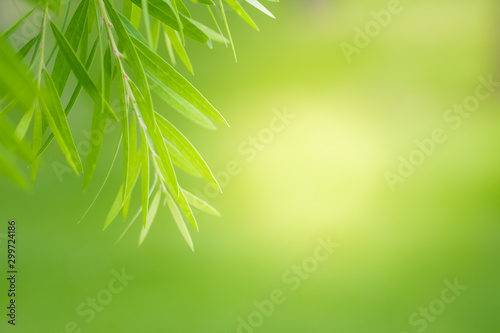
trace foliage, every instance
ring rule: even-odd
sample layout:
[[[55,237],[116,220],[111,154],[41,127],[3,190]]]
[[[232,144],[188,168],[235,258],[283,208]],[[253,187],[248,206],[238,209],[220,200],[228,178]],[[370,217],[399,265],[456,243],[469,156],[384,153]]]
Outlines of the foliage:
[[[121,130],[120,146],[123,152],[123,177],[122,184],[105,220],[105,229],[121,211],[127,215],[133,189],[140,179],[141,207],[131,220],[129,226],[142,214],[144,227],[141,231],[139,245],[145,239],[159,206],[167,204],[181,233],[192,249],[193,244],[184,221],[185,217],[197,231],[197,224],[192,208],[218,215],[214,208],[182,187],[176,175],[178,168],[202,177],[220,191],[218,183],[207,164],[189,140],[165,117],[167,113],[154,107],[151,90],[171,107],[198,125],[215,130],[214,122],[229,127],[225,119],[193,85],[174,69],[176,55],[192,74],[193,68],[185,48],[187,38],[211,47],[214,42],[230,44],[236,55],[225,12],[227,5],[254,28],[259,29],[238,0],[219,0],[218,4],[210,0],[191,0],[191,6],[206,6],[215,26],[215,30],[195,20],[183,0],[123,0],[120,12],[111,0],[82,0],[74,10],[63,0],[30,0],[32,8],[0,36],[0,93],[2,97],[0,104],[0,173],[21,186],[27,186],[27,182],[17,166],[17,158],[29,164],[31,171],[31,182],[35,181],[40,157],[54,138],[75,174],[83,173],[83,187],[87,189],[93,177],[103,142],[102,124],[111,121],[119,121]],[[88,154],[84,162],[80,157],[67,119],[83,89],[94,102],[90,134]],[[38,34],[16,50],[7,40],[32,16],[43,13]],[[76,77],[77,83],[68,102],[64,106],[61,97],[69,87],[68,80],[71,73]],[[170,64],[157,51],[160,39],[165,41],[170,57]],[[273,15],[257,0],[245,0],[268,16]],[[219,11],[226,29],[227,39],[222,32],[214,11]],[[111,95],[116,89],[120,106],[116,110],[112,108]],[[10,115],[20,112],[20,119],[14,127]],[[49,54],[46,49],[49,39],[56,44]],[[99,75],[94,79],[91,74],[93,68],[99,68]],[[59,16],[64,17],[63,23],[59,24]]]

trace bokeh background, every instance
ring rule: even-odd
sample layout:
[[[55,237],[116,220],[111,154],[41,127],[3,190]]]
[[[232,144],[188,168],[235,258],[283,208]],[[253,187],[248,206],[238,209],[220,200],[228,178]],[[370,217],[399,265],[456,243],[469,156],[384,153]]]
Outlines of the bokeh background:
[[[275,21],[248,7],[262,31],[255,32],[232,12],[228,12],[239,60],[235,64],[231,50],[218,43],[212,50],[187,42],[196,76],[177,66],[226,117],[232,126],[214,131],[197,128],[172,112],[173,120],[188,136],[223,181],[224,195],[206,195],[204,182],[181,175],[187,188],[204,194],[223,215],[219,218],[199,213],[200,233],[192,232],[196,252],[189,251],[166,208],[161,209],[143,246],[137,247],[140,223],[135,224],[118,244],[113,245],[128,222],[119,218],[103,233],[103,221],[120,185],[122,169],[118,162],[99,199],[82,222],[77,224],[104,179],[118,140],[119,130],[108,133],[95,178],[88,191],[81,192],[82,179],[68,172],[58,178],[52,162],[65,163],[57,145],[51,145],[42,162],[36,183],[27,192],[0,178],[0,217],[4,234],[8,218],[18,220],[18,325],[12,330],[5,322],[7,280],[1,278],[2,332],[64,332],[68,322],[75,321],[82,332],[319,332],[416,332],[463,333],[496,332],[500,331],[500,160],[498,151],[500,136],[499,93],[495,93],[455,130],[442,119],[445,111],[474,93],[480,76],[499,78],[498,3],[491,0],[458,1],[444,0],[402,1],[403,10],[348,64],[340,47],[341,42],[353,43],[356,27],[362,28],[373,19],[370,12],[386,9],[389,1],[306,0],[264,4],[278,17]],[[386,171],[397,172],[399,155],[409,156],[417,147],[414,141],[429,138],[434,128],[442,128],[448,137],[393,193],[385,180]],[[320,236],[342,244],[293,292],[283,280],[283,274],[313,254]],[[80,303],[97,295],[122,268],[135,279],[88,323],[75,312]],[[410,316],[440,299],[446,281],[456,280],[468,288],[425,327],[410,322]],[[256,309],[253,302],[267,300],[274,289],[283,289],[287,300],[256,328],[238,330],[238,316],[247,319]],[[277,109],[295,117],[251,158],[237,148],[269,127]],[[84,131],[90,128],[91,101],[83,94],[69,120],[77,142],[85,140]],[[15,4],[2,0],[1,25],[4,30],[19,15]],[[239,163],[238,174],[223,178],[231,160]],[[5,237],[0,239],[5,254]],[[132,203],[139,206],[138,195]]]

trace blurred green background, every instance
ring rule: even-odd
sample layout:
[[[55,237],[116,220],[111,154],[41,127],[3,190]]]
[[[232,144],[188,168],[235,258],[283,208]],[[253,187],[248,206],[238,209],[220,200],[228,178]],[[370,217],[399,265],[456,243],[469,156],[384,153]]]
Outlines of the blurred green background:
[[[211,131],[197,128],[173,113],[174,121],[193,142],[223,183],[224,194],[211,198],[203,182],[181,175],[188,189],[204,194],[223,215],[220,219],[199,213],[200,233],[192,232],[196,252],[190,252],[166,207],[160,211],[143,246],[137,247],[140,223],[136,223],[117,245],[113,245],[128,221],[117,220],[103,233],[102,223],[122,181],[119,162],[97,202],[81,224],[76,223],[91,202],[105,176],[118,140],[119,130],[109,132],[95,178],[88,191],[81,192],[81,178],[65,172],[59,182],[52,162],[66,163],[57,146],[52,144],[45,156],[35,185],[25,192],[2,178],[0,196],[1,232],[5,234],[9,217],[18,222],[18,332],[65,332],[66,323],[74,321],[82,332],[398,332],[478,333],[500,331],[500,220],[499,93],[494,93],[456,130],[442,118],[447,110],[474,93],[480,76],[499,78],[498,3],[491,0],[460,1],[442,0],[403,1],[401,12],[348,64],[339,44],[353,43],[356,27],[364,28],[373,18],[371,12],[386,9],[389,1],[293,0],[264,4],[277,16],[275,21],[248,7],[262,31],[255,32],[232,12],[227,12],[239,59],[235,64],[231,51],[218,43],[213,50],[189,42],[187,47],[196,72],[193,78],[178,64],[178,68],[226,117],[232,127]],[[407,157],[418,148],[414,141],[428,139],[435,128],[442,128],[448,137],[404,182],[397,184],[394,193],[386,182],[385,172],[397,172],[400,154]],[[282,276],[314,254],[318,236],[342,244],[293,291]],[[136,277],[88,322],[76,312],[79,305],[108,287],[115,269]],[[287,299],[256,327],[239,328],[239,316],[247,321],[256,309],[254,302],[268,300],[274,289],[281,289]],[[438,309],[445,282],[456,280],[468,288],[424,325],[414,313],[431,305]],[[90,128],[91,100],[84,95],[69,119],[77,142],[85,140],[84,131]],[[294,118],[270,139],[265,134],[277,110],[286,110]],[[252,157],[238,149],[260,134],[266,141]],[[1,278],[2,332],[10,332],[5,315],[7,280]],[[4,30],[14,20],[15,6],[4,3],[1,18]],[[227,178],[224,170],[237,162],[239,171]],[[0,239],[5,254],[5,238]],[[134,208],[140,204],[136,194]]]

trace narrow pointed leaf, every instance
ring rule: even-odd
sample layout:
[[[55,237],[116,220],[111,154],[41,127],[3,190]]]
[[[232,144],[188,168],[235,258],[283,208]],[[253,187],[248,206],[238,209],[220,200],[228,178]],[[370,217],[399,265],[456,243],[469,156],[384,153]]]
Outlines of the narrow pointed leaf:
[[[15,132],[16,136],[21,140],[23,139],[27,131],[33,117],[34,113],[34,108],[33,108],[28,111],[28,112],[24,114],[17,126]]]
[[[147,214],[146,220],[146,224],[144,228],[141,231],[138,244],[141,245],[146,237],[148,233],[156,215],[160,203],[161,195],[161,190],[158,190],[155,195],[151,203],[150,209]]]
[[[12,158],[8,158],[7,154],[3,152],[0,152],[0,174],[3,174],[7,178],[21,187],[26,188],[27,186],[27,182],[23,174],[20,173],[18,168]]]
[[[85,164],[83,184],[83,189],[87,188],[94,174],[97,163],[104,139],[107,120],[107,118],[104,112],[102,104],[94,104],[94,110],[92,119],[87,158]],[[102,77],[104,80],[103,84],[104,88],[103,94],[105,99],[109,99],[111,92],[111,63],[109,48],[104,55],[106,64],[104,67]]]
[[[135,75],[135,81],[140,89],[144,98],[145,107],[144,112],[146,113],[145,117],[152,116],[153,112],[152,101],[145,72],[136,50],[131,40],[131,37],[128,33],[119,15],[116,10],[108,0],[103,0],[105,4],[107,11],[113,25],[125,52],[129,64]]]
[[[39,106],[40,105],[36,105],[34,111],[33,139],[32,146],[33,152],[37,152],[40,150],[42,141],[42,112]],[[38,168],[39,162],[39,156],[37,155],[31,164],[31,182],[34,183],[36,176]],[[52,136],[53,138],[53,133]]]
[[[167,204],[180,232],[191,249],[193,251],[194,251],[194,247],[193,242],[184,221],[183,217],[174,201],[171,196],[170,196],[167,192],[166,197]]]
[[[123,189],[123,185],[122,185],[115,199],[112,204],[110,211],[109,211],[104,223],[103,230],[104,230],[108,227],[118,214],[121,209],[123,205],[123,193],[124,193]]]
[[[124,196],[127,192],[131,185],[131,180],[129,177],[131,170],[131,153],[130,148],[129,125],[129,118],[128,114],[129,108],[129,103],[128,103],[124,77],[121,73],[123,69],[122,68],[120,62],[118,62],[119,71],[118,80],[118,90],[120,109],[120,118],[121,128],[123,140],[123,183],[125,187]]]
[[[21,58],[27,57],[26,56],[33,47],[35,44],[38,38],[38,35],[37,35],[27,42],[17,53],[17,55]]]
[[[119,191],[118,195],[117,195],[107,216],[104,224],[103,229],[104,230],[111,224],[118,214],[122,208],[124,204],[131,194],[131,190],[124,198],[124,188],[123,183]],[[131,175],[133,178],[132,188],[133,188],[138,178],[139,173],[140,169],[141,163],[140,159],[136,159],[131,170]]]
[[[200,3],[205,4],[211,6],[215,5],[213,1],[211,0],[190,0],[195,3]]]
[[[153,150],[160,160],[159,164],[161,173],[165,182],[174,195],[177,196],[179,192],[179,187],[173,166],[167,149],[159,128],[154,118],[154,114],[148,115],[150,114],[142,112],[142,113],[147,129],[148,127],[147,139],[151,140]],[[137,104],[138,110],[142,110],[147,109],[144,99],[141,93],[131,80],[129,84],[131,88]],[[147,114],[147,118],[144,116]]]
[[[149,17],[148,2],[148,0],[141,0],[141,6],[145,25],[146,33],[148,41],[148,45],[152,48],[153,48],[153,41],[151,31],[151,25]]]
[[[223,19],[231,46],[236,63],[237,61],[237,56],[235,47],[234,42],[232,38],[229,26],[225,12],[224,6],[222,0],[219,0],[220,8],[221,6],[221,11]]]
[[[82,170],[82,164],[67,121],[60,99],[55,86],[50,76],[46,70],[44,70],[44,76],[46,85],[46,89],[43,100],[44,101],[43,110],[49,125],[62,151],[70,165],[77,174]]]
[[[141,169],[141,192],[142,202],[143,222],[145,228],[147,221],[148,210],[148,206],[149,194],[148,196],[149,188],[149,161],[147,144],[145,136],[143,134],[143,145],[141,151],[142,166]]]
[[[179,12],[180,13],[185,16],[189,18],[191,18],[191,15],[188,9],[185,5],[182,0],[173,0],[176,4],[177,8]]]
[[[0,75],[0,96],[11,96],[10,99],[15,101],[15,105],[27,112],[33,106],[33,102],[37,94],[37,89],[33,81],[33,79],[26,66],[22,62],[20,58],[16,55],[7,41],[2,37],[0,37],[0,67],[2,70],[2,75]]]
[[[224,0],[235,12],[251,26],[256,30],[258,31],[259,30],[257,26],[251,18],[246,12],[241,5],[237,0]]]
[[[131,37],[140,53],[141,58],[146,69],[153,75],[180,96],[199,110],[212,119],[224,125],[228,125],[226,120],[222,116],[208,101],[198,90],[163,59],[136,38]]]
[[[187,37],[201,43],[206,44],[209,40],[208,36],[202,31],[187,17],[182,14],[177,14],[173,8],[173,4],[168,1],[160,0],[148,0],[148,6],[149,14],[167,25],[183,34]],[[142,6],[142,0],[131,0],[134,4],[140,7]]]
[[[112,160],[105,178],[99,189],[94,197],[92,201],[80,219],[77,223],[80,223],[86,216],[98,198],[107,182],[111,173],[112,173],[113,167],[117,158],[121,143],[122,138],[120,136],[120,139],[116,148],[116,150]]]
[[[266,8],[257,0],[245,0],[245,1],[253,6],[265,14],[273,18],[275,18],[275,16]]]
[[[1,37],[7,37],[11,35],[16,29],[22,25],[25,21],[37,8],[37,6],[33,6],[30,10],[23,15],[18,21],[11,26],[5,31],[1,34]]]
[[[140,7],[136,6],[138,5],[133,4],[132,6],[130,18],[130,21],[133,25],[135,27],[138,29],[139,29],[141,23],[142,13]]]
[[[191,73],[191,74],[195,74],[191,63],[183,45],[182,44],[180,39],[175,30],[164,24],[163,26],[165,34],[167,34],[168,37],[171,42],[174,49],[181,60],[187,68]]]
[[[137,152],[137,135],[136,122],[134,117],[131,117],[129,123],[130,121],[130,126],[128,130],[129,132],[128,137],[129,135],[129,171],[127,171],[128,176],[133,172],[130,167],[133,163],[132,162],[140,157]],[[130,195],[127,199],[126,197],[123,207],[123,217],[126,218],[127,216],[130,203],[131,199]],[[127,177],[127,179],[132,179],[129,177]],[[129,180],[129,184],[133,184],[130,182]]]
[[[74,50],[77,50],[79,44],[82,37],[87,19],[89,0],[83,0],[76,9],[65,33],[64,36],[67,41],[69,46]],[[56,57],[54,65],[54,70],[52,74],[53,80],[59,94],[61,96],[70,74],[71,68],[64,53],[60,51]]]
[[[104,103],[104,110],[106,114],[115,120],[119,120],[116,115],[111,108],[108,103],[103,97],[95,85],[90,76],[73,49],[71,47],[66,39],[54,23],[50,21],[51,28],[58,44],[66,59],[75,75],[82,84],[83,87],[96,104]]]
[[[32,153],[30,147],[25,141],[20,139],[16,134],[15,130],[4,118],[0,118],[0,144],[27,162],[31,162],[32,157]]]
[[[168,141],[166,141],[168,150],[172,161],[174,164],[176,166],[182,170],[196,177],[202,177],[196,169],[196,168],[192,166],[183,154],[173,145]]]
[[[215,177],[204,160],[198,152],[182,133],[167,120],[157,113],[157,120],[164,137],[175,146],[192,166],[215,188],[221,191],[221,189]]]
[[[200,198],[189,192],[185,190],[183,190],[184,193],[189,204],[193,207],[208,214],[220,217],[220,213],[213,207],[209,204]]]
[[[192,22],[209,37],[211,41],[219,42],[220,43],[224,43],[227,47],[227,43],[231,42],[225,37],[224,36],[216,19],[210,7],[208,7],[211,15],[215,23],[218,30],[219,31],[214,31],[214,30],[199,22],[195,21]]]
[[[189,103],[174,92],[161,81],[151,74],[152,73],[147,72],[148,77],[150,81],[150,86],[152,90],[168,104],[184,116],[197,124],[211,130],[215,130],[216,128],[212,121],[199,110],[191,104]]]
[[[65,113],[67,117],[75,104],[80,92],[81,93],[82,85],[79,81],[73,92],[67,105],[66,104]],[[87,70],[90,68],[96,52],[98,43],[97,44],[97,39],[94,43],[92,48],[90,52],[85,66]],[[54,137],[52,132],[44,143],[39,149],[34,151],[38,151],[37,156],[40,156],[45,150],[52,141]],[[43,134],[42,127],[41,129]]]
[[[182,211],[188,219],[197,232],[199,229],[196,219],[188,202],[184,192],[181,190],[177,199],[175,199],[179,206]]]

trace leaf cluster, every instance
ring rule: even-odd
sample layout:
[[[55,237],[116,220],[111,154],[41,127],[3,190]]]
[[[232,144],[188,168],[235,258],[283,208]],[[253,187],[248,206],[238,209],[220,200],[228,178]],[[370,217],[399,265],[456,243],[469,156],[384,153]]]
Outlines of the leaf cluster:
[[[198,230],[193,208],[210,214],[219,215],[214,208],[182,187],[177,176],[178,169],[203,178],[220,191],[217,180],[200,154],[187,138],[167,119],[168,112],[153,103],[152,93],[197,125],[214,130],[216,124],[229,126],[223,116],[193,85],[174,68],[176,56],[192,74],[193,68],[185,47],[187,39],[212,47],[214,43],[223,43],[235,50],[225,10],[229,8],[258,31],[257,26],[238,0],[191,0],[191,6],[205,6],[211,16],[213,29],[193,18],[184,0],[124,0],[119,11],[112,0],[81,0],[73,11],[63,0],[31,1],[32,8],[0,36],[0,95],[0,173],[21,186],[27,186],[27,182],[17,166],[17,159],[23,159],[31,168],[31,182],[35,181],[40,158],[54,139],[71,167],[76,174],[83,173],[83,187],[87,188],[93,179],[104,139],[103,127],[108,122],[119,122],[121,131],[119,148],[123,156],[123,175],[122,184],[105,220],[104,228],[108,227],[121,211],[127,216],[134,188],[140,182],[141,202],[139,210],[131,220],[129,226],[142,215],[143,226],[138,243],[143,243],[160,206],[167,206],[187,243],[194,248],[185,220]],[[68,119],[82,90],[94,101],[87,156],[83,162],[77,149]],[[43,12],[39,33],[17,50],[12,47],[8,40],[33,14]],[[274,17],[258,0],[244,0],[270,17]],[[158,46],[162,41],[170,52],[168,61],[158,53]],[[9,118],[16,111],[21,115],[15,126]],[[223,33],[215,14],[220,13],[227,36]],[[61,97],[69,88],[71,97],[66,104]],[[77,84],[71,88],[69,78],[71,74],[76,78]],[[61,26],[56,18],[64,14],[64,21]],[[50,40],[55,45],[51,50],[46,50]],[[95,68],[99,69],[97,77],[90,75]],[[117,95],[117,103],[112,102],[112,95]]]

